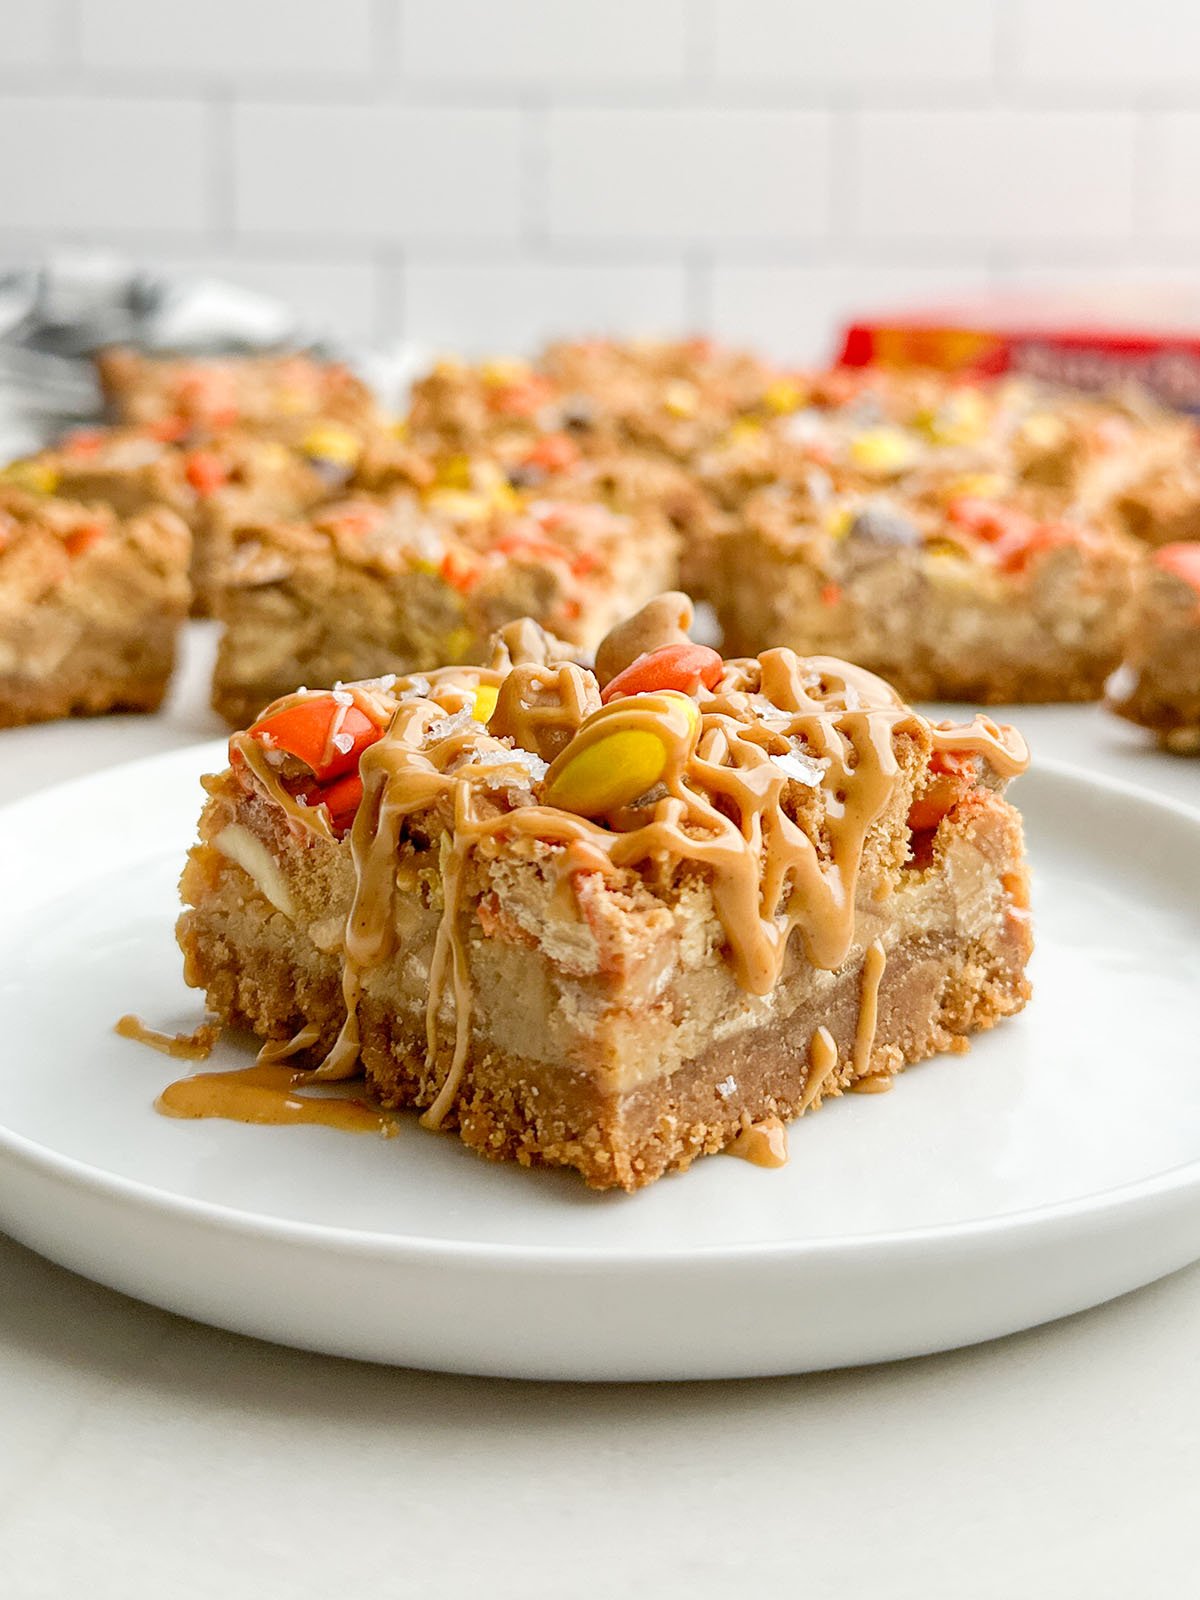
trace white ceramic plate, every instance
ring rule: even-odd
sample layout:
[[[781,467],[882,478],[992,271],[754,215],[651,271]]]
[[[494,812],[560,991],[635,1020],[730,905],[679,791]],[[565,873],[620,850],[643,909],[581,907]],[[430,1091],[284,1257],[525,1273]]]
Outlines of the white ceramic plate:
[[[793,1130],[791,1166],[771,1172],[718,1156],[635,1196],[590,1194],[574,1176],[493,1165],[408,1120],[391,1142],[325,1130],[166,1121],[150,1109],[156,1093],[182,1065],[112,1034],[114,1019],[132,1009],[160,1027],[187,1029],[200,1018],[201,998],[184,988],[172,933],[178,873],[199,812],[199,773],[222,764],[216,744],[118,768],[14,804],[0,812],[0,1226],[61,1264],[161,1306],[243,1332],[344,1355],[450,1370],[556,1378],[679,1378],[765,1374],[892,1359],[987,1339],[1098,1303],[1200,1257],[1200,815],[1123,787],[1042,765],[1017,786],[1035,863],[1036,999],[1025,1015],[977,1041],[968,1056],[940,1059],[906,1073],[889,1095],[835,1101]],[[224,1043],[207,1068],[250,1059],[247,1042]]]

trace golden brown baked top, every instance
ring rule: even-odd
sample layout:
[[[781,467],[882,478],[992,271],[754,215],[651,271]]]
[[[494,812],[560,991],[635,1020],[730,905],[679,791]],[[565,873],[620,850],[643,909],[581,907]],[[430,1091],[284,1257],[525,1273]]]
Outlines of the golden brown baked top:
[[[98,564],[134,560],[143,572],[176,578],[182,583],[191,543],[187,528],[173,512],[159,507],[124,521],[103,505],[84,505],[39,494],[34,494],[0,482],[0,605],[20,611],[41,599],[78,572],[86,574]]]
[[[280,580],[307,567],[315,569],[334,561],[388,575],[414,572],[435,574],[465,597],[514,566],[549,567],[570,588],[604,573],[627,544],[634,525],[633,516],[584,500],[531,499],[513,502],[461,491],[425,496],[404,488],[389,494],[359,494],[315,508],[303,521],[258,520],[234,529],[235,549],[229,572],[230,584],[248,587]],[[657,514],[647,511],[641,524],[646,527]]]
[[[121,422],[152,423],[165,418],[181,418],[211,429],[226,429],[240,422],[265,423],[288,418],[322,417],[358,422],[375,414],[375,403],[367,387],[344,366],[299,353],[221,358],[149,355],[129,348],[113,348],[100,353],[96,363],[101,385],[112,411]]]

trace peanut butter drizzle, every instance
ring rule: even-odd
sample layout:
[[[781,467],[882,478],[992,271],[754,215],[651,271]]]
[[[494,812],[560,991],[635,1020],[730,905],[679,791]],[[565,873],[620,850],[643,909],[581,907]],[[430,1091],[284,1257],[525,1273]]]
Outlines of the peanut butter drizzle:
[[[266,1040],[256,1055],[255,1065],[264,1066],[282,1062],[309,1049],[317,1043],[320,1037],[321,1029],[315,1024],[307,1023],[297,1033],[287,1040]]]
[[[880,1072],[866,1075],[856,1080],[849,1086],[851,1092],[861,1094],[875,1094],[887,1092],[892,1088],[894,1080],[894,1074],[887,1072]]]
[[[786,1126],[778,1116],[770,1115],[745,1127],[725,1149],[725,1153],[764,1168],[780,1168],[788,1163],[788,1134]]]
[[[118,1035],[144,1044],[175,1059],[201,1060],[209,1057],[221,1033],[221,1026],[215,1022],[204,1022],[189,1034],[169,1034],[152,1028],[136,1015],[128,1014],[121,1017],[113,1028]]]
[[[877,1028],[879,986],[886,967],[886,953],[881,942],[876,938],[866,950],[862,969],[860,1006],[853,1057],[853,1070],[857,1078],[864,1078],[868,1071]]]
[[[827,1027],[821,1025],[815,1031],[810,1042],[809,1053],[809,1071],[799,1111],[801,1115],[818,1099],[828,1083],[836,1074],[839,1062],[837,1045]]]
[[[1024,738],[1016,729],[1008,725],[999,725],[985,715],[977,714],[969,724],[957,725],[949,723],[929,724],[935,750],[950,750],[982,755],[999,778],[1008,779],[1019,776],[1029,765],[1029,750]]]
[[[892,801],[900,775],[894,741],[905,732],[938,748],[978,751],[1002,777],[1022,771],[1027,758],[1020,737],[979,718],[966,730],[932,726],[877,676],[833,658],[801,658],[785,648],[730,663],[715,693],[699,693],[699,719],[687,716],[679,695],[655,694],[622,699],[600,708],[594,677],[573,663],[544,659],[530,636],[503,639],[491,668],[449,668],[397,683],[388,732],[360,758],[364,795],[350,834],[357,886],[344,937],[344,1026],[315,1078],[328,1082],[355,1072],[361,1044],[357,1011],[365,976],[394,955],[396,859],[406,818],[434,811],[443,823],[440,857],[443,904],[430,973],[426,1015],[428,1071],[436,1072],[444,1009],[453,1011],[453,1040],[437,1096],[421,1121],[437,1128],[455,1102],[470,1050],[471,989],[461,902],[467,861],[482,840],[522,835],[574,853],[591,870],[645,869],[667,879],[682,861],[706,872],[736,979],[749,992],[765,996],[780,978],[792,931],[798,930],[809,962],[830,971],[844,963],[853,939],[858,878],[867,834]],[[663,742],[667,757],[660,782],[645,800],[597,821],[538,803],[529,757],[558,762],[569,743],[572,756],[616,727],[651,731]],[[795,784],[822,791],[821,826],[806,828],[787,799]],[[498,686],[497,707],[487,727],[453,716],[471,707],[480,682]],[[252,775],[272,797],[280,795],[279,773],[247,760]],[[301,822],[316,822],[316,814],[299,807]]]
[[[398,1130],[394,1117],[364,1097],[304,1095],[296,1091],[316,1084],[316,1074],[298,1071],[282,1063],[269,1061],[244,1068],[185,1077],[167,1086],[155,1102],[156,1111],[180,1119],[216,1118],[257,1125],[317,1125],[349,1132],[371,1132],[390,1138]]]

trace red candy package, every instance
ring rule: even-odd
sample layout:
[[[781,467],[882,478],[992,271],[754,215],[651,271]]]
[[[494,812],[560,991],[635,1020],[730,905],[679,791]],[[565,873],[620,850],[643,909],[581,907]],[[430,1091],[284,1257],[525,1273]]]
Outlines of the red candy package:
[[[1081,390],[1102,391],[1134,382],[1167,406],[1200,413],[1200,293],[1175,288],[999,293],[936,307],[859,318],[844,328],[838,362],[842,366],[924,367],[974,377],[1019,374]]]

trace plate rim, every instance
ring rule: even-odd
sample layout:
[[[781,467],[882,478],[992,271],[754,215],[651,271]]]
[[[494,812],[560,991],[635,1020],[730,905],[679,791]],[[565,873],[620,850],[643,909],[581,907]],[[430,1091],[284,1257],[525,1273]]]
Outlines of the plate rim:
[[[996,1242],[1073,1224],[1098,1223],[1142,1203],[1163,1200],[1200,1187],[1200,1154],[1171,1168],[1081,1196],[960,1221],[811,1239],[646,1247],[516,1243],[431,1237],[292,1220],[184,1195],[108,1171],[16,1132],[0,1122],[0,1159],[13,1159],[46,1177],[95,1196],[213,1229],[266,1241],[400,1263],[488,1267],[507,1261],[528,1271],[685,1269],[694,1266],[736,1266],[745,1263],[799,1266],[811,1258],[854,1258],[911,1249],[951,1249],[959,1243]],[[1052,758],[1037,758],[1029,773],[1069,788],[1082,788],[1166,814],[1200,831],[1200,806],[1156,793],[1138,784]],[[204,740],[169,751],[141,757],[50,786],[0,806],[0,839],[13,815],[94,784],[116,783],[144,768],[190,765],[224,741]],[[623,1196],[617,1203],[636,1203],[636,1196]]]

